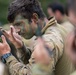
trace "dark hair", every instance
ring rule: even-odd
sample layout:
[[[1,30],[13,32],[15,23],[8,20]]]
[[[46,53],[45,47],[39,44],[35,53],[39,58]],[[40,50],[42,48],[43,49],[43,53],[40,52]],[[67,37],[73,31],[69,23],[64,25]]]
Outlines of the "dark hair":
[[[48,8],[51,8],[54,13],[58,10],[58,12],[59,10],[62,15],[64,15],[65,14],[64,7],[63,5],[57,2],[53,2],[55,3],[50,3],[48,6]]]
[[[66,14],[68,15],[69,10],[72,10],[76,15],[76,0],[67,0],[66,7]]]
[[[45,15],[42,9],[39,1],[37,0],[14,0],[10,5],[8,11],[8,20],[9,22],[13,22],[17,14],[18,15],[19,14],[25,18],[29,19],[30,20],[31,20],[33,13],[37,13],[39,18],[43,18],[42,19],[46,16]]]

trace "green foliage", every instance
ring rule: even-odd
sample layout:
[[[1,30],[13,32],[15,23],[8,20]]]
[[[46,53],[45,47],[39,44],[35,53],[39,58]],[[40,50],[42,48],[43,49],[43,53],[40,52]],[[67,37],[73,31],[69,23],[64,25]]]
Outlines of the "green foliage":
[[[0,0],[0,22],[3,24],[8,23],[7,18],[8,6],[10,2],[10,0]],[[46,11],[47,9],[47,5],[51,2],[55,1],[59,1],[63,3],[65,3],[66,0],[38,0],[40,1],[42,6],[45,13],[48,11]]]
[[[9,0],[0,0],[0,21],[2,24],[7,23],[7,14],[8,8]]]

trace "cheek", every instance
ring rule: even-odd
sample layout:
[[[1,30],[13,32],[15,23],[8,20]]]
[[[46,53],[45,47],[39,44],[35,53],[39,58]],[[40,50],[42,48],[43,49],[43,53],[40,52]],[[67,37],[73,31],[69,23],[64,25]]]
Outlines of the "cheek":
[[[32,29],[31,28],[29,24],[27,27],[27,24],[24,28],[27,33],[30,33]]]
[[[25,22],[23,27],[26,31],[27,33],[29,31],[30,25],[27,21],[26,24]]]

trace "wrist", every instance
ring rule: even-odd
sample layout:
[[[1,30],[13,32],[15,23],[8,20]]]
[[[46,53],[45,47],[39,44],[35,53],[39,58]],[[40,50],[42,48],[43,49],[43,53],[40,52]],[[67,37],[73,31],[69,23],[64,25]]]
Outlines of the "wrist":
[[[17,45],[15,45],[17,49],[21,48],[25,45],[24,44],[22,41],[21,44]]]
[[[5,55],[1,56],[1,59],[3,63],[6,63],[6,59],[7,59],[13,54],[9,53],[6,53],[8,54],[3,54]]]
[[[23,41],[22,44],[22,45],[16,48],[19,49],[23,49],[25,46]]]

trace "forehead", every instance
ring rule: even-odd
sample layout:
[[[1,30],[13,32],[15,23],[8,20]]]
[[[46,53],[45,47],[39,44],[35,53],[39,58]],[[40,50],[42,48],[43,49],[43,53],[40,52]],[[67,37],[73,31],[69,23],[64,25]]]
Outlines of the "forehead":
[[[29,19],[22,17],[24,16],[18,15],[15,17],[15,21],[23,20],[27,20]]]
[[[29,20],[25,18],[20,15],[18,15],[15,17],[14,24],[13,22],[14,26],[16,26],[24,24],[28,24],[29,22]]]

